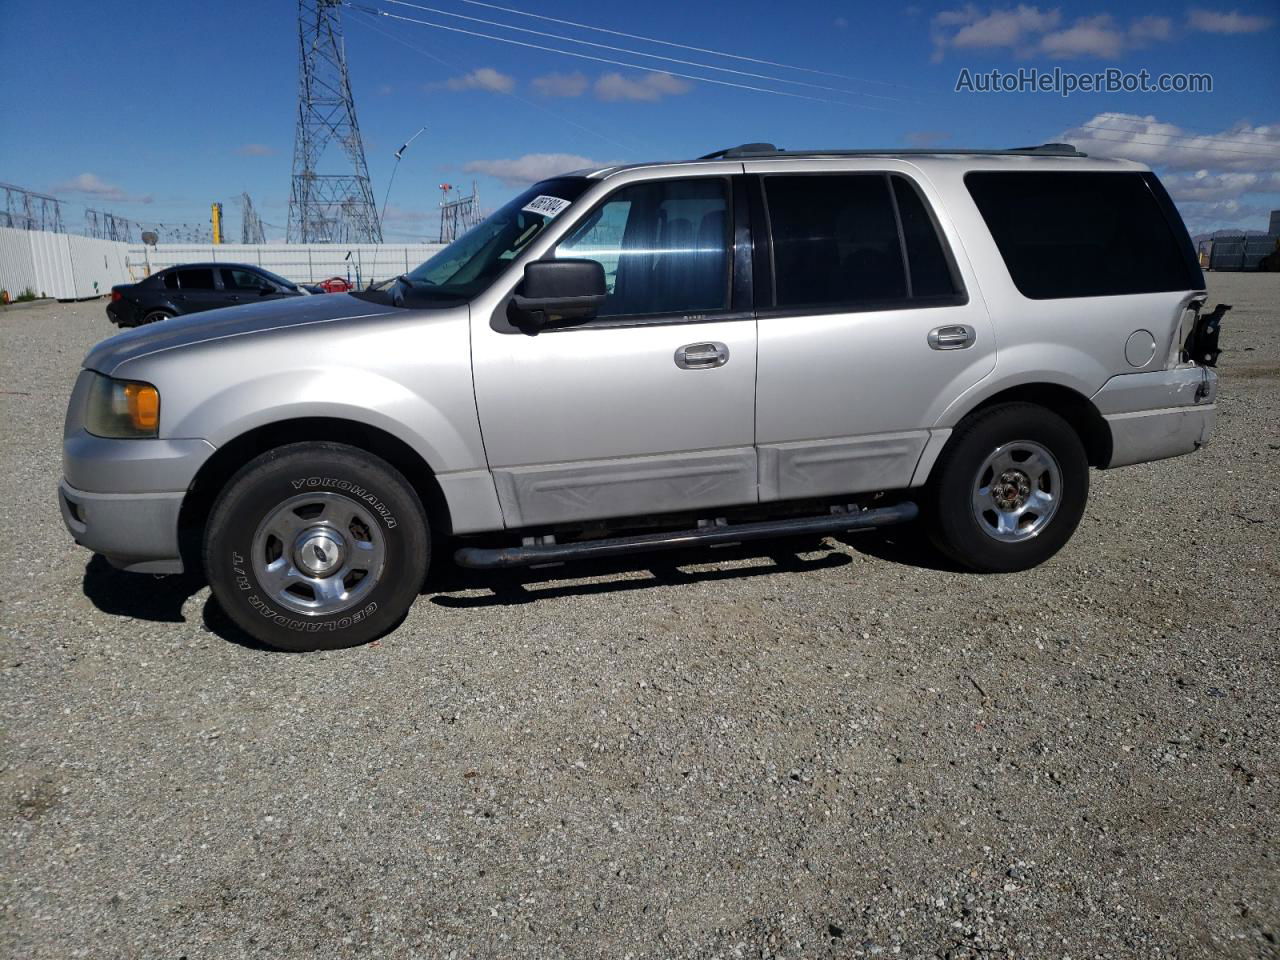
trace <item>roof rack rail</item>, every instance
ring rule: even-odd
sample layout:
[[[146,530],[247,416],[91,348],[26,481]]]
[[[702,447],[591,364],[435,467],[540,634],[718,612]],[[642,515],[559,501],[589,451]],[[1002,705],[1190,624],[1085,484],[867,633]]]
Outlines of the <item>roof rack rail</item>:
[[[1069,143],[1047,143],[1039,145],[1000,149],[949,148],[945,149],[920,148],[886,149],[785,150],[769,143],[748,143],[716,151],[697,158],[701,160],[759,158],[784,156],[809,157],[913,156],[954,155],[1077,157],[1081,158],[1088,156]]]

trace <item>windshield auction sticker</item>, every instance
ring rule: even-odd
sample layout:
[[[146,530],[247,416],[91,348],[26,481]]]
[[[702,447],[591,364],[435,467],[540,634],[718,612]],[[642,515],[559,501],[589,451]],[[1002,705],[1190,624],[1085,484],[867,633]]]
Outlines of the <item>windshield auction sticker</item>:
[[[522,211],[543,215],[549,219],[555,217],[570,205],[570,201],[555,196],[539,195],[523,207]]]

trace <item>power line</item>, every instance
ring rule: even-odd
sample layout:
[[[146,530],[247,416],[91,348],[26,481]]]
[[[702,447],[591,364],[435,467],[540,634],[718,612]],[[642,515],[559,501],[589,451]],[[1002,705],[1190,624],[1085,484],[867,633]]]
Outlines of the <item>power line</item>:
[[[507,95],[533,108],[539,110],[561,121],[624,150],[629,149],[628,145],[571,119],[541,104],[527,99],[513,92]],[[437,55],[376,26],[371,15],[371,20],[367,21],[358,18],[352,21],[436,62],[452,69],[463,69],[459,64],[442,58]],[[356,11],[370,16],[365,10]]]
[[[1193,145],[1180,143],[1165,143],[1126,136],[1114,137],[1103,136],[1099,133],[1091,133],[1089,139],[1120,143],[1127,143],[1145,146],[1162,147],[1175,150],[1192,151],[1196,149]],[[1228,154],[1280,160],[1280,156],[1275,151],[1267,152],[1240,150],[1232,150],[1224,148],[1212,148],[1207,152],[1223,154]],[[1124,134],[1124,132],[1105,128],[1109,132]],[[1091,128],[1099,131],[1104,128]]]
[[[1273,148],[1276,157],[1280,160],[1280,141],[1272,143],[1264,141],[1255,142],[1219,137],[1181,134],[1169,134],[1148,130],[1131,131],[1136,135],[1150,137],[1159,137],[1174,140],[1199,143],[1206,142],[1232,144],[1236,146],[1255,146],[1264,148],[1264,151]],[[1130,131],[1120,128],[1097,124],[1087,123],[1081,125],[1080,129],[1096,130],[1127,135]]]
[[[387,18],[426,26],[446,31],[495,41],[513,45],[652,73],[652,68],[641,65],[570,51],[435,23],[415,18],[402,16],[352,3],[348,3],[353,9]],[[887,109],[864,104],[857,104],[804,94],[777,90],[669,70],[664,72],[672,76],[728,87],[860,109],[883,111]]]
[[[807,67],[803,67],[770,60],[746,56],[664,40],[524,11],[478,0],[459,0],[464,3],[581,29],[712,55],[720,57],[858,82],[911,89],[889,81],[851,76]]]
[[[780,83],[790,84],[847,95],[899,102],[909,102],[900,98],[848,90],[836,87],[719,66],[630,49],[507,24],[501,22],[468,16],[403,0],[384,0],[388,3],[405,6],[437,14],[517,32],[576,44],[698,68]]]

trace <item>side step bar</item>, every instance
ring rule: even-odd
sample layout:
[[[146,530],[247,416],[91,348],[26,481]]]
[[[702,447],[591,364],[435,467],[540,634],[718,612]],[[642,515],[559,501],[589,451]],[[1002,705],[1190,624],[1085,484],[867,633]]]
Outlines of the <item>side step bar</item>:
[[[917,517],[919,511],[915,502],[904,502],[890,506],[819,516],[740,524],[702,527],[690,530],[639,535],[562,544],[553,543],[501,548],[464,547],[456,551],[455,560],[460,566],[476,569],[511,568],[573,560],[596,559],[636,553],[740,542],[796,535],[823,534],[873,529],[909,521]]]

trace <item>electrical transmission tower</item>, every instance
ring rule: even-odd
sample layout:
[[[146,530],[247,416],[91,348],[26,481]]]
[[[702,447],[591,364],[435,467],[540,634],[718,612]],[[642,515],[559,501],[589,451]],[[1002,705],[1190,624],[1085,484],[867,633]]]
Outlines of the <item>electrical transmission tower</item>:
[[[266,242],[263,222],[257,213],[247,192],[241,194],[242,217],[241,226],[241,244],[262,244]]]
[[[439,239],[439,243],[450,243],[481,221],[478,193],[473,180],[471,194],[450,199],[450,193],[456,189],[450,184],[446,183],[439,185],[442,193]]]
[[[126,218],[107,212],[86,208],[85,214],[86,230],[86,235],[95,238],[126,242],[134,242],[134,222]]]
[[[339,16],[341,0],[299,0],[300,89],[287,234],[287,242],[382,242],[382,231],[370,183],[350,86]],[[351,169],[342,173],[321,173],[318,167],[327,147],[336,142],[340,146]]]
[[[56,232],[65,232],[59,200],[51,196],[33,192],[11,184],[0,183],[0,189],[5,193],[4,208],[0,212],[0,226],[29,230]]]

